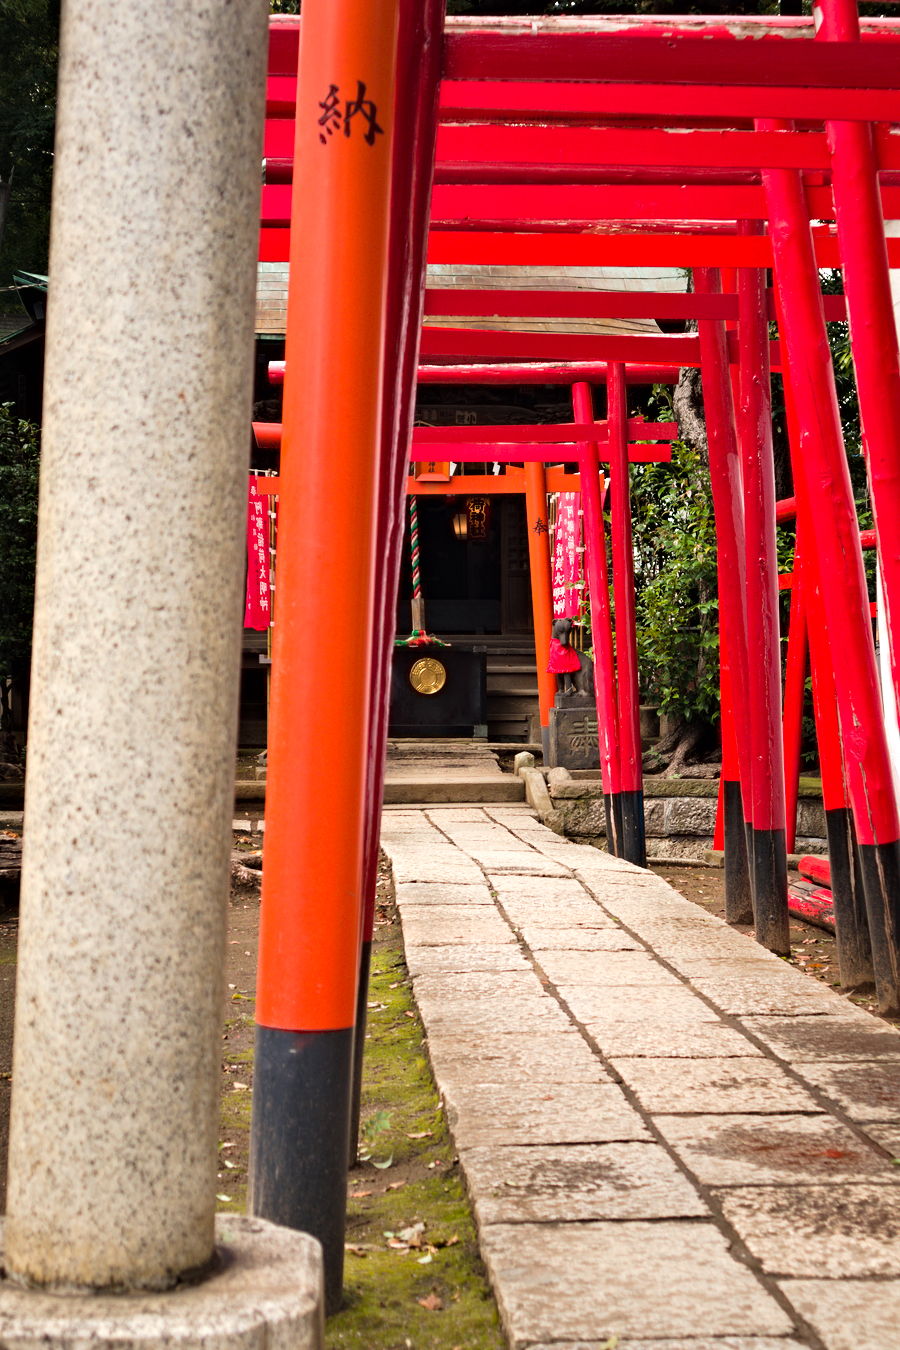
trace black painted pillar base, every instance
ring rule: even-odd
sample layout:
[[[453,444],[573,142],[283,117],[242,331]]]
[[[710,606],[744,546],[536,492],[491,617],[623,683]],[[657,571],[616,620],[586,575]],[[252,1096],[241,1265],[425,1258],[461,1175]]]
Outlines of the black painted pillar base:
[[[619,796],[621,807],[622,833],[621,856],[628,861],[640,867],[647,867],[646,850],[643,790],[622,792]]]
[[[603,799],[606,831],[607,849],[610,855],[619,856],[621,845],[621,814],[617,804],[619,799],[616,794],[604,794]]]
[[[354,1037],[353,1027],[335,1031],[293,1032],[257,1026],[256,1039],[250,1170],[249,1212],[279,1224],[312,1234],[323,1244],[326,1312],[335,1313],[341,1304],[345,1234],[350,1093]]]
[[[900,958],[897,941],[900,930],[900,841],[884,844],[858,844],[858,855],[866,902],[877,998],[880,1012],[887,1014],[900,1014],[900,979],[898,975],[898,962]]]
[[[874,972],[863,882],[851,812],[847,807],[825,810],[831,890],[833,899],[840,983],[844,989],[854,989],[874,982]]]
[[[749,838],[754,918],[757,941],[775,954],[785,956],[790,955],[789,914],[787,903],[787,871],[786,838],[784,830],[759,829],[751,826]]]
[[[368,991],[371,961],[372,940],[364,940],[361,946],[353,1056],[353,1073],[351,1089],[348,1162],[351,1168],[357,1164],[362,1078],[368,1004]]]
[[[724,849],[725,917],[727,922],[734,925],[751,925],[754,921],[749,859],[740,781],[727,779],[724,784]]]

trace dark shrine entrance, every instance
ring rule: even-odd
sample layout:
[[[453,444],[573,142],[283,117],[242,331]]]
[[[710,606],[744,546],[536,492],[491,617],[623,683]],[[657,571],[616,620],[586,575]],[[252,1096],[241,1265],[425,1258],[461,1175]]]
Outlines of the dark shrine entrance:
[[[417,496],[421,575],[427,631],[439,637],[462,636],[527,636],[533,632],[524,498],[508,494],[491,497],[485,538],[460,537],[466,514],[466,496]],[[402,570],[397,603],[397,634],[410,633],[412,581],[409,522],[407,518]]]

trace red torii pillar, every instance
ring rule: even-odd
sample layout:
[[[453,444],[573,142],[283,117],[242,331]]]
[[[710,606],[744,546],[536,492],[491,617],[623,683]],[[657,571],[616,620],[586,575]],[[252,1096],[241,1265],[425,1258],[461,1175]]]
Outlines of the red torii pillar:
[[[748,924],[754,919],[748,856],[750,772],[747,724],[747,657],[744,516],[733,394],[728,359],[727,336],[723,320],[709,319],[697,323],[701,348],[703,398],[707,424],[710,481],[716,525],[718,590],[719,596],[722,729],[722,805],[724,818],[725,894],[726,919],[733,924]],[[721,278],[718,269],[694,269],[697,293],[721,294]]]
[[[586,573],[590,597],[592,632],[595,657],[595,683],[601,775],[605,812],[608,851],[620,857],[622,846],[622,822],[618,708],[610,609],[605,534],[599,480],[599,462],[596,442],[586,442],[579,447],[582,488]],[[586,423],[595,420],[591,386],[583,381],[572,385],[573,414],[576,422]]]
[[[747,660],[746,691],[751,775],[744,788],[750,795],[749,865],[757,941],[780,955],[790,955],[785,836],[784,770],[782,749],[779,608],[776,551],[774,464],[773,458],[768,328],[764,272],[741,267],[737,279],[739,319],[738,338],[740,400],[737,423],[743,497]],[[759,222],[742,222],[744,234],[761,233]]]
[[[608,369],[607,392],[607,413],[610,465],[611,527],[617,680],[618,740],[620,763],[621,821],[622,825],[621,856],[641,867],[646,866],[646,857],[635,601],[625,371],[623,363],[610,362]]]
[[[801,505],[826,500],[830,518],[805,531],[813,575],[821,601],[835,677],[844,766],[853,813],[863,878],[879,1005],[883,1011],[900,1011],[900,982],[897,965],[897,937],[900,926],[900,831],[885,732],[857,520],[845,451],[812,237],[800,176],[794,169],[763,169],[763,181],[768,200],[781,335],[799,428],[799,452],[793,455],[794,479]],[[784,122],[758,121],[761,129],[785,129]]]

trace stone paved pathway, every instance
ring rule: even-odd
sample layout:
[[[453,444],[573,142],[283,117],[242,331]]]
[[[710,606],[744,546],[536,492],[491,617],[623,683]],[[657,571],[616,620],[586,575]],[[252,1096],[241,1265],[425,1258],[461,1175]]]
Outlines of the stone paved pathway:
[[[438,1086],[443,1095],[478,1222],[482,1249],[512,1347],[590,1350],[896,1350],[900,1345],[900,1132],[900,1034],[761,949],[645,871],[554,835],[520,807],[390,809],[383,818],[383,845],[392,861],[408,961]]]

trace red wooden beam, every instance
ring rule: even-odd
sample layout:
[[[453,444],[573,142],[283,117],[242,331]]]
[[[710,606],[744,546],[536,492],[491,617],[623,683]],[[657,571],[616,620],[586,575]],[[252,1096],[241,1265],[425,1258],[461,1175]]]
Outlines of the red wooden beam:
[[[768,88],[755,83],[726,87],[711,82],[686,86],[658,83],[642,85],[583,82],[502,81],[498,82],[444,80],[441,89],[441,115],[444,122],[551,121],[599,121],[609,117],[664,118],[671,122],[683,119],[714,119],[732,126],[743,121],[751,123],[754,115],[820,122],[832,115],[837,105],[846,119],[889,122],[900,120],[900,94],[896,90],[842,87],[822,89],[799,86]]]
[[[517,332],[436,327],[424,327],[420,351],[422,357],[438,356],[531,359],[591,358],[655,364],[671,361],[677,365],[698,364],[699,352],[696,337],[679,335],[619,336]]]
[[[659,292],[655,291],[513,290],[494,288],[486,290],[432,287],[426,292],[425,311],[426,316],[496,316],[554,318],[652,318],[660,320],[682,320],[706,318],[737,319],[737,303],[735,295]],[[846,319],[846,303],[843,294],[822,295],[827,322]],[[770,321],[775,319],[774,298],[767,292],[767,310]]]
[[[598,77],[632,86],[697,84],[706,81],[714,70],[716,83],[725,89],[742,86],[897,90],[898,84],[897,42],[881,37],[861,46],[855,42],[815,43],[807,39],[747,38],[672,30],[664,36],[598,32],[509,35],[493,32],[445,33],[443,74],[446,80],[509,80],[598,81]]]
[[[416,426],[413,431],[413,446],[427,446],[439,443],[468,443],[475,440],[485,443],[545,443],[562,444],[583,441],[588,435],[597,440],[605,440],[609,432],[605,420],[585,424],[494,425],[474,426]],[[638,418],[628,419],[627,432],[629,436],[646,440],[676,440],[679,433],[675,422],[648,422]]]
[[[417,463],[447,462],[470,463],[514,463],[574,461],[577,457],[573,444],[509,445],[471,440],[465,444],[453,442],[438,442],[411,452],[410,461]],[[629,441],[629,459],[635,463],[667,463],[671,461],[671,447]],[[609,456],[606,439],[597,438],[600,462],[608,462]],[[476,432],[478,428],[468,428],[469,432]]]
[[[499,181],[478,174],[519,175],[519,181],[529,180],[536,170],[545,175],[550,168],[564,182],[567,174],[603,174],[626,168],[642,179],[654,169],[678,168],[682,173],[739,172],[758,174],[761,167],[788,167],[829,173],[831,165],[824,133],[811,131],[763,132],[725,128],[691,128],[547,125],[496,125],[484,122],[472,125],[444,125],[439,128],[436,173],[438,181]],[[286,162],[289,171],[293,154],[294,116],[266,119],[263,157]],[[900,170],[900,144],[886,127],[879,127],[874,138],[880,170]]]
[[[739,219],[766,219],[766,201],[761,185],[724,185],[640,184],[542,184],[436,185],[432,197],[431,217],[433,230],[460,228],[541,229],[554,222],[573,232],[602,221],[733,221]],[[291,186],[277,184],[262,187],[261,221],[264,226],[288,226],[290,221]],[[834,204],[830,187],[807,187],[805,197],[810,219],[834,220]],[[885,217],[900,217],[900,187],[881,187],[881,196]]]
[[[583,380],[593,383],[605,383],[606,362],[576,361],[564,363],[542,362],[521,363],[517,362],[469,364],[424,364],[419,366],[418,377],[420,385],[438,384],[459,385],[464,384],[507,385],[526,384],[571,385],[574,381]],[[626,366],[626,382],[640,385],[673,384],[678,380],[676,367],[635,363]]]
[[[420,384],[475,384],[496,385],[535,384],[561,384],[570,385],[580,378],[595,383],[605,383],[607,362],[582,362],[556,363],[549,362],[482,364],[427,364],[418,366],[418,379]],[[645,385],[673,383],[677,380],[677,369],[672,366],[631,364],[626,367],[626,382],[634,384]],[[269,382],[276,386],[283,384],[285,361],[270,361],[268,369]]]

